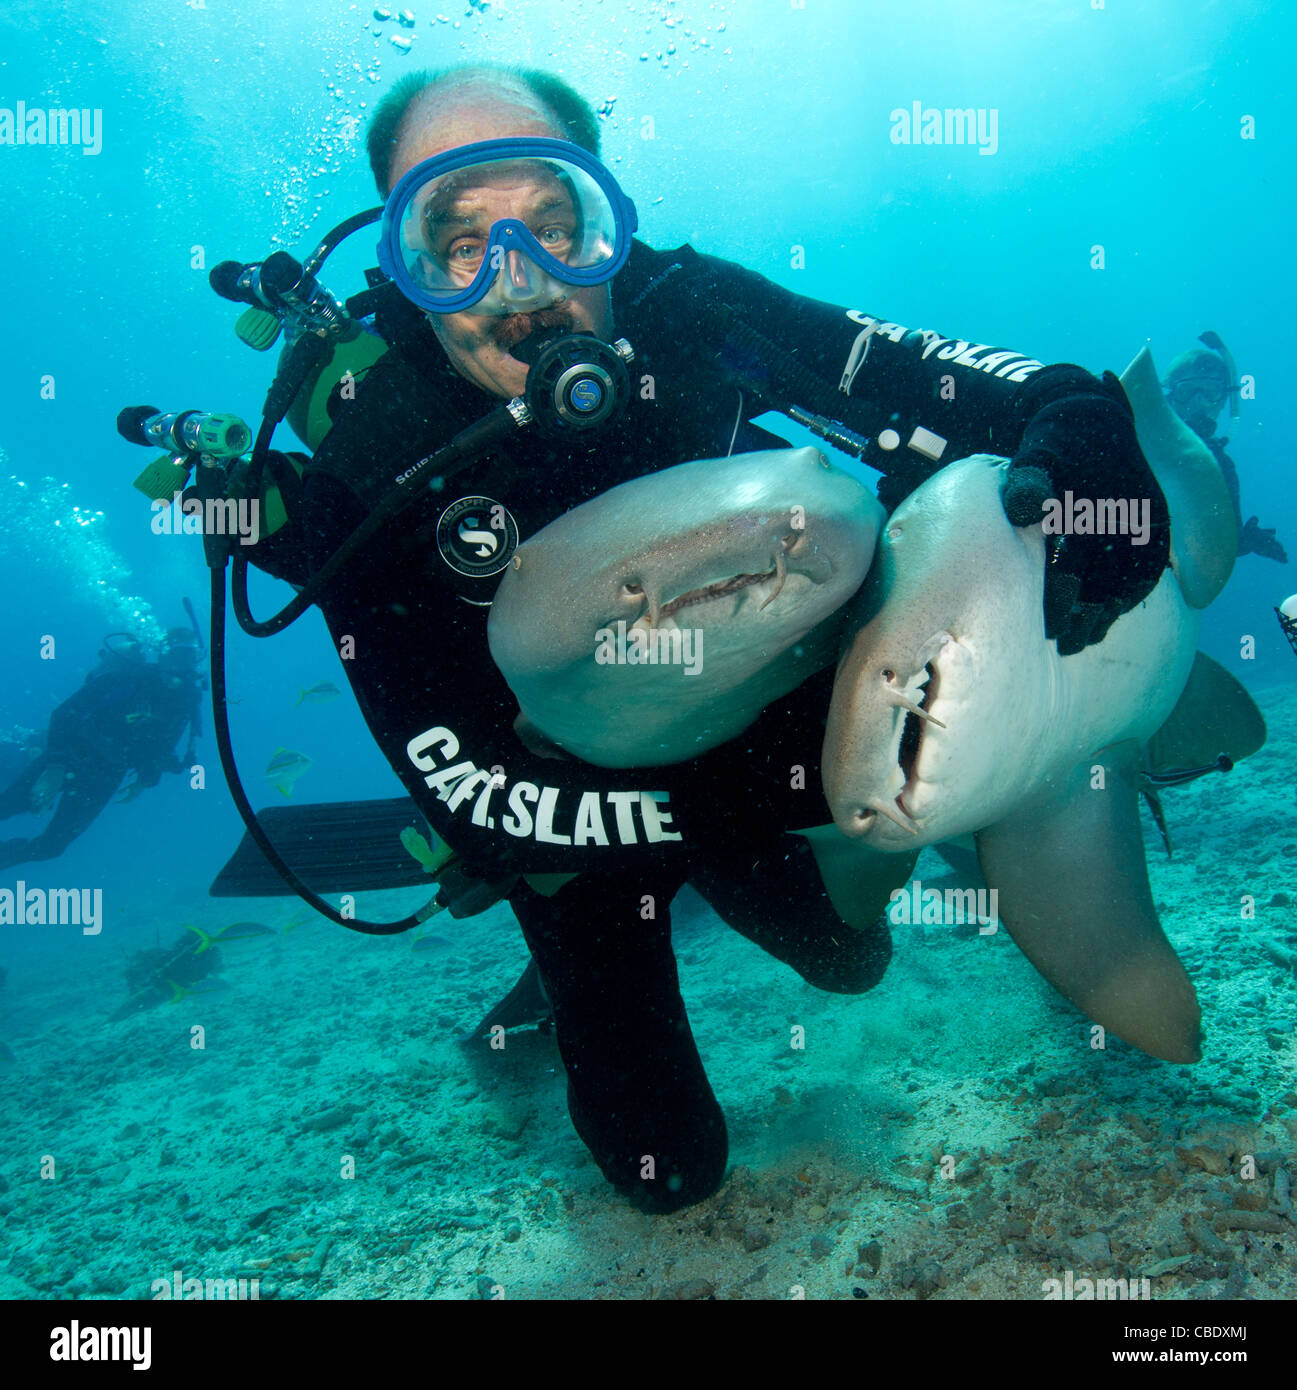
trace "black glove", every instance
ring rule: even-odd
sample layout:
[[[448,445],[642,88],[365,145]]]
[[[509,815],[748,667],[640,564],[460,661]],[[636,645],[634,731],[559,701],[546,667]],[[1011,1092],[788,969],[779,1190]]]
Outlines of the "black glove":
[[[1156,586],[1169,559],[1170,524],[1166,500],[1137,441],[1131,408],[1116,376],[1105,372],[1101,390],[1069,395],[1046,404],[1027,424],[1020,451],[1011,462],[1001,494],[1006,515],[1015,526],[1041,525],[1045,500],[1062,500],[1069,489],[1076,500],[1126,499],[1137,509],[1148,499],[1149,531],[1146,544],[1137,545],[1126,535],[1048,535],[1043,599],[1046,637],[1056,639],[1060,655],[1074,654],[1101,640],[1115,619],[1141,603]]]
[[[1258,525],[1258,516],[1251,516],[1240,530],[1237,555],[1255,554],[1282,563],[1287,563],[1288,557],[1282,544],[1278,541],[1275,528],[1263,528]]]

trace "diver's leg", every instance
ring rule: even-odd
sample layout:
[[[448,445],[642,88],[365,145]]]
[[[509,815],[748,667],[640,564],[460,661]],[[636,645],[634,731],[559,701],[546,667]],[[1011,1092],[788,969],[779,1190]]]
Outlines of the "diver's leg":
[[[567,1072],[569,1109],[575,1128],[608,1180],[641,1209],[664,1214],[699,1201],[718,1189],[728,1158],[725,1119],[707,1081],[688,1023],[671,948],[668,905],[683,880],[683,871],[647,879],[607,874],[583,875],[549,898],[524,885],[510,899],[539,970],[553,1009],[556,1039]]]
[[[33,787],[49,764],[46,758],[42,755],[31,762],[0,795],[0,821],[30,811],[30,800]]]
[[[755,847],[744,857],[710,857],[691,869],[688,882],[731,927],[798,972],[808,982],[824,990],[841,993],[862,993],[874,987],[881,979],[891,958],[891,932],[886,917],[881,915],[863,930],[844,923],[828,898],[811,844],[799,835],[785,835]]]
[[[84,832],[111,800],[122,780],[124,769],[115,765],[86,763],[68,776],[58,804],[44,831],[29,842],[26,861],[36,861],[56,858],[79,836]]]

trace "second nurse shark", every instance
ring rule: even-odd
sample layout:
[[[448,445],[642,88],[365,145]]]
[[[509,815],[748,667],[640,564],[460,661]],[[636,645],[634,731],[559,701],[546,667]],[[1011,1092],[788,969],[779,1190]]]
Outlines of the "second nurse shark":
[[[1194,1062],[1201,1054],[1201,1016],[1192,983],[1161,928],[1150,891],[1138,810],[1143,780],[1250,755],[1266,738],[1262,716],[1236,679],[1195,649],[1201,613],[1229,579],[1236,542],[1232,508],[1215,458],[1166,405],[1147,350],[1123,375],[1141,445],[1167,498],[1172,524],[1171,563],[1150,597],[1114,623],[1102,641],[1066,658],[1045,638],[1042,602],[1045,543],[1041,527],[1014,528],[999,505],[1003,460],[981,455],[943,467],[888,517],[865,486],[808,448],[689,463],[623,484],[559,518],[520,547],[490,610],[491,653],[518,699],[523,740],[606,766],[649,766],[688,760],[738,735],[769,704],[842,655],[826,725],[822,778],[836,827],[807,827],[827,889],[846,921],[870,922],[909,879],[920,848],[971,834],[1003,923],[1035,967],[1085,1014],[1131,1044],[1167,1061]],[[680,663],[626,665],[597,659],[600,632],[661,636],[687,624],[705,637],[705,662],[691,673]]]

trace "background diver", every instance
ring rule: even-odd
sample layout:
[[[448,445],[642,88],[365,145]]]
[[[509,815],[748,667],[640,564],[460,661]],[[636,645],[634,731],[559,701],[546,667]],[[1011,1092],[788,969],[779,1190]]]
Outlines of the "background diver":
[[[179,773],[193,761],[194,742],[200,731],[200,701],[204,683],[196,668],[201,654],[195,631],[188,627],[170,628],[156,662],[147,660],[139,640],[125,633],[110,634],[100,655],[100,664],[88,675],[82,687],[52,712],[43,750],[0,795],[0,820],[24,813],[53,813],[44,830],[34,838],[0,841],[0,868],[55,858],[90,825],[118,791],[129,772],[135,773],[119,799],[130,800],[157,784],[163,773]],[[187,734],[184,759],[175,757],[175,745]]]
[[[1232,420],[1238,418],[1240,387],[1230,355],[1218,335],[1208,332],[1200,336],[1205,346],[1196,346],[1179,355],[1170,364],[1163,382],[1168,401],[1174,410],[1206,443],[1220,464],[1231,498],[1239,531],[1238,556],[1253,554],[1283,563],[1288,559],[1285,549],[1277,538],[1275,528],[1261,528],[1256,514],[1243,521],[1237,465],[1225,450],[1230,439],[1216,435],[1219,417],[1228,400]]]
[[[727,923],[822,989],[860,994],[881,979],[892,949],[885,919],[862,931],[846,925],[828,901],[809,842],[785,832],[828,822],[818,768],[832,669],[770,706],[739,739],[684,765],[615,771],[547,756],[523,745],[513,730],[518,705],[487,652],[486,614],[518,539],[615,484],[680,462],[784,445],[755,423],[769,393],[789,383],[871,439],[864,461],[883,474],[879,495],[889,509],[945,463],[983,450],[1012,457],[1002,504],[1014,525],[1037,525],[1049,495],[1149,497],[1151,543],[1107,550],[1107,537],[1057,537],[1042,596],[1047,635],[1064,655],[1085,649],[1154,588],[1168,559],[1167,505],[1136,440],[1131,409],[1115,377],[902,325],[794,294],[741,267],[682,247],[661,253],[634,239],[635,208],[599,159],[599,123],[584,100],[551,74],[476,67],[405,77],[378,105],[368,135],[369,158],[384,205],[380,259],[393,286],[374,323],[386,346],[349,385],[329,395],[324,434],[306,465],[290,528],[248,549],[254,564],[301,586],[421,459],[524,387],[536,356],[561,333],[630,340],[636,384],[621,415],[596,433],[520,430],[441,496],[430,490],[329,584],[318,601],[335,641],[352,638],[357,656],[345,666],[370,731],[429,822],[459,857],[440,894],[457,916],[506,896],[523,931],[555,1022],[573,1123],[606,1177],[636,1205],[662,1213],[702,1200],[720,1185],[728,1157],[726,1126],[690,1032],[671,950],[670,902],[688,881]],[[671,834],[599,839],[575,833],[575,809],[589,793],[669,806]],[[476,815],[469,788],[488,768],[500,784],[497,815]]]

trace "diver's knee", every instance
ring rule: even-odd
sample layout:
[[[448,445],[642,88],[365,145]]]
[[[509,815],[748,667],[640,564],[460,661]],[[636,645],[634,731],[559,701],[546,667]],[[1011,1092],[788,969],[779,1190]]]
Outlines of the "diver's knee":
[[[809,983],[827,992],[847,994],[862,994],[874,988],[881,982],[892,957],[891,929],[884,913],[870,927],[862,931],[843,924],[842,932],[837,939],[839,949],[818,959],[797,964],[798,973]]]
[[[695,1104],[671,1109],[665,1104],[654,1105],[654,1115],[632,1104],[627,1112],[584,1106],[569,1077],[569,1111],[573,1124],[606,1179],[634,1206],[647,1213],[663,1216],[707,1199],[720,1188],[728,1162],[728,1133],[722,1110],[710,1092],[695,1098]]]
[[[649,1214],[662,1215],[670,1214],[701,1202],[715,1194],[721,1186],[728,1163],[728,1136],[722,1120],[718,1133],[710,1134],[702,1145],[697,1145],[687,1161],[673,1164],[667,1159],[664,1172],[656,1168],[652,1177],[643,1177],[647,1164],[641,1167],[639,1178],[628,1185],[615,1183],[635,1207]]]

